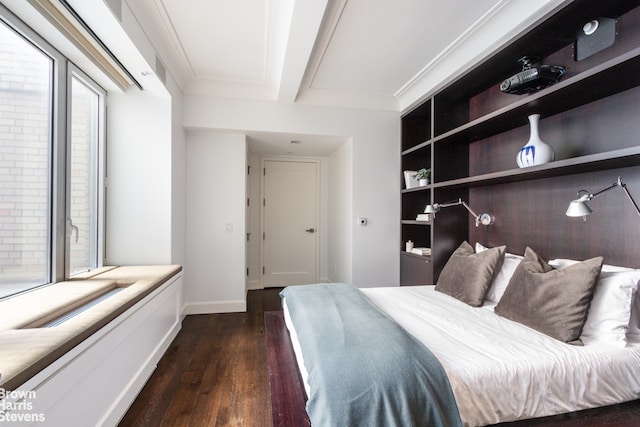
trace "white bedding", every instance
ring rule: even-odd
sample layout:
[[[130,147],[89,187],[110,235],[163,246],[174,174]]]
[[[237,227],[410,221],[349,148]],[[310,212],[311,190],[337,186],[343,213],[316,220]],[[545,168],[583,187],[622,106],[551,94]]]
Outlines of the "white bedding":
[[[427,346],[441,362],[449,377],[463,423],[468,426],[478,426],[520,419],[546,416],[623,402],[640,398],[640,342],[630,342],[625,348],[603,345],[575,346],[563,343],[522,325],[494,314],[490,306],[475,308],[434,290],[433,286],[374,288],[361,289],[363,293],[392,318]],[[284,300],[285,320],[289,329],[305,386],[309,395],[305,371],[295,331],[289,317]]]

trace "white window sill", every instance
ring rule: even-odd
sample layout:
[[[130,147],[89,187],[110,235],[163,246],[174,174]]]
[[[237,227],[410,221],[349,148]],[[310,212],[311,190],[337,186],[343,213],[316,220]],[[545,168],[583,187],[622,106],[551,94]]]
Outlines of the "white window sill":
[[[14,390],[68,351],[90,336],[181,271],[181,267],[177,265],[108,267],[59,283],[17,296],[0,302],[0,387],[6,390]],[[116,294],[67,320],[58,326],[46,328],[39,327],[51,320],[117,287],[124,289]]]

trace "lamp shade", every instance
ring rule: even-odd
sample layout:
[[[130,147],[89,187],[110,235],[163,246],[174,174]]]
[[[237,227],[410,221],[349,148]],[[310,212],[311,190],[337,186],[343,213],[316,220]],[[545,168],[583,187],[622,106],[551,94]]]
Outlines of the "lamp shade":
[[[573,217],[582,217],[586,221],[586,216],[592,213],[591,209],[586,203],[605,192],[617,187],[623,190],[627,197],[634,207],[637,214],[640,216],[640,208],[627,189],[625,184],[622,182],[620,177],[618,177],[617,181],[608,187],[594,193],[590,193],[586,190],[580,190],[578,193],[579,198],[571,202],[566,212],[566,216]]]
[[[436,208],[438,207],[431,204],[429,204],[425,207],[424,212],[425,213],[430,214],[434,214],[440,210]]]
[[[568,207],[566,212],[566,216],[573,217],[583,217],[591,214],[592,210],[583,198],[582,198],[571,201]]]

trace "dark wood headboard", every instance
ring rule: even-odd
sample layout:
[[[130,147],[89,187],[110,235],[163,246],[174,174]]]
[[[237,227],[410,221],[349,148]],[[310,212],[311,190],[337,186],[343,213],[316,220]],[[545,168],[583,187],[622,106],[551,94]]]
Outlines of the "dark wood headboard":
[[[470,193],[470,205],[475,209],[495,215],[495,223],[488,227],[477,227],[470,221],[469,228],[469,238],[472,243],[479,242],[489,246],[506,244],[509,252],[523,254],[525,247],[529,246],[546,259],[561,258],[584,259],[596,256],[604,256],[606,264],[640,268],[640,217],[622,190],[615,188],[601,195],[589,203],[594,212],[584,221],[580,218],[566,217],[565,212],[570,201],[576,198],[576,191],[583,189],[595,192],[613,183],[620,176],[636,200],[640,199],[640,166],[613,170],[593,172],[567,177],[550,178],[496,186],[475,188]]]

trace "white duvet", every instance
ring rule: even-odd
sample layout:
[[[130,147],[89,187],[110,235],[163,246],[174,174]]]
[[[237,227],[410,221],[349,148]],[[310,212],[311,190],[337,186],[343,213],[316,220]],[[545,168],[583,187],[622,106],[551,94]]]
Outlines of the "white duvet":
[[[526,418],[540,417],[618,403],[640,398],[640,343],[629,343],[625,348],[603,345],[575,346],[563,343],[522,325],[494,314],[492,307],[474,308],[434,290],[433,286],[369,288],[360,290],[381,309],[429,348],[443,365],[449,377],[463,423],[468,426],[478,426]],[[306,375],[295,332],[288,317],[285,301],[285,319],[290,330],[299,365],[306,386]]]

